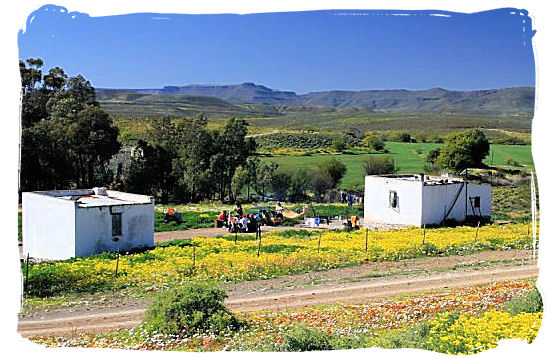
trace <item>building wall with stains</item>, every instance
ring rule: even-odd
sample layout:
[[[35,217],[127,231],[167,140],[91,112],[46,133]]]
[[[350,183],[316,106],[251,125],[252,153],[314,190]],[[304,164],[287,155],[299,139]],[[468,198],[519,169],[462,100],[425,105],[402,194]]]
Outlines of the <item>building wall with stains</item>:
[[[118,246],[122,252],[137,248],[150,247],[154,246],[154,203],[149,204],[137,204],[114,206],[86,207],[78,207],[76,210],[76,237],[75,252],[76,256],[85,256],[106,251],[116,251]],[[113,235],[112,229],[113,221],[113,213],[121,214],[121,235]],[[118,243],[113,240],[116,236]]]

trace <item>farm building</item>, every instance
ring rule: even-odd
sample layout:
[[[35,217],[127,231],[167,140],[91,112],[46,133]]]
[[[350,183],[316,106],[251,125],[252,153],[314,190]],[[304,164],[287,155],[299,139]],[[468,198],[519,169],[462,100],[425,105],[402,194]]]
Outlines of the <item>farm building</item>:
[[[89,255],[107,251],[125,250],[153,246],[154,240],[154,200],[148,196],[106,190],[105,188],[49,191],[26,192],[22,194],[22,219],[23,255],[38,259],[56,260]]]
[[[490,217],[492,202],[491,185],[473,182],[449,176],[427,176],[421,175],[397,175],[365,176],[365,190],[364,207],[366,223],[381,223],[420,226],[425,225],[443,225],[446,220],[464,221],[468,217]]]

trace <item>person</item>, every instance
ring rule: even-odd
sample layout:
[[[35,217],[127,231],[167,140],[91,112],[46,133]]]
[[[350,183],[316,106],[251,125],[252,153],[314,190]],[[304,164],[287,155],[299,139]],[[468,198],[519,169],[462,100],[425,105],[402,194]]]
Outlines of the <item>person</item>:
[[[354,229],[358,229],[359,227],[359,219],[357,215],[352,215],[351,218],[351,228]]]
[[[238,224],[238,218],[235,216],[230,216],[229,218],[228,227],[228,231],[231,233],[233,233],[237,231],[238,227],[237,222]]]
[[[346,201],[346,192],[342,191],[341,190],[340,197],[341,195],[340,201],[341,203],[345,203]]]
[[[277,202],[276,206],[275,211],[277,214],[282,214],[284,210],[284,208],[280,202]]]
[[[240,225],[242,232],[247,232],[248,228],[247,228],[249,221],[248,217],[247,216],[243,216],[240,220]]]
[[[224,210],[217,216],[216,223],[216,227],[218,227],[218,228],[227,226],[228,219],[227,212],[228,211]]]
[[[244,213],[243,209],[240,203],[239,202],[236,206],[235,210],[238,216],[242,217]]]
[[[355,200],[354,196],[350,194],[348,197],[348,206],[353,206]]]
[[[257,230],[257,222],[253,214],[251,213],[247,215],[249,220],[248,225],[249,232],[256,232]]]

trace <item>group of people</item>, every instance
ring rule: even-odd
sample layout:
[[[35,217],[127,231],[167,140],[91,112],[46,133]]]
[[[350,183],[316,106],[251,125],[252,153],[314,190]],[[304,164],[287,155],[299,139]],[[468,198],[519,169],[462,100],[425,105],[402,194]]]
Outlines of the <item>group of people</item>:
[[[252,233],[256,232],[261,224],[261,217],[259,213],[255,214],[245,214],[243,209],[241,205],[238,203],[234,211],[235,211],[236,215],[232,215],[225,210],[222,211],[217,217],[215,224],[216,227],[223,227],[228,229],[228,231],[232,233],[237,232]]]
[[[356,201],[356,197],[352,194],[349,194],[344,191],[341,191],[340,194],[340,202],[343,203],[347,203],[349,207],[354,205]]]

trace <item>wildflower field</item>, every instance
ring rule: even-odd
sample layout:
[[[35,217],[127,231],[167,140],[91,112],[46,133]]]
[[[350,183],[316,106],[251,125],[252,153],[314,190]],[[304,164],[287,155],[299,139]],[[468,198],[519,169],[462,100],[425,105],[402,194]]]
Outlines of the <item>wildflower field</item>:
[[[224,334],[164,335],[147,331],[141,325],[133,329],[94,334],[86,333],[69,338],[33,338],[35,342],[48,346],[99,347],[150,350],[185,350],[202,351],[235,350],[276,351],[292,350],[290,332],[298,326],[319,333],[327,342],[329,349],[346,349],[372,347],[394,348],[411,347],[456,354],[470,354],[496,347],[498,340],[508,338],[519,338],[530,343],[536,336],[541,323],[542,312],[509,312],[506,308],[510,301],[523,297],[534,290],[534,280],[517,280],[502,283],[450,290],[425,292],[424,294],[352,304],[332,305],[290,310],[253,312],[238,315],[246,324],[241,330]]]
[[[425,236],[422,229],[414,228],[386,231],[369,231],[368,236],[364,229],[352,232],[338,231],[310,231],[306,230],[275,232],[263,235],[260,242],[253,234],[212,238],[199,238],[192,240],[178,240],[158,245],[153,249],[142,252],[123,254],[118,261],[118,270],[116,275],[117,260],[115,252],[64,261],[36,263],[30,265],[28,270],[23,264],[22,269],[25,279],[25,297],[48,297],[73,292],[92,292],[132,288],[148,291],[159,291],[176,284],[181,284],[193,278],[208,279],[222,282],[270,278],[295,273],[361,264],[368,261],[397,260],[425,256],[461,255],[484,250],[511,249],[530,249],[533,241],[528,237],[528,224],[512,224],[483,226],[478,230],[474,227],[463,227],[427,229]]]

